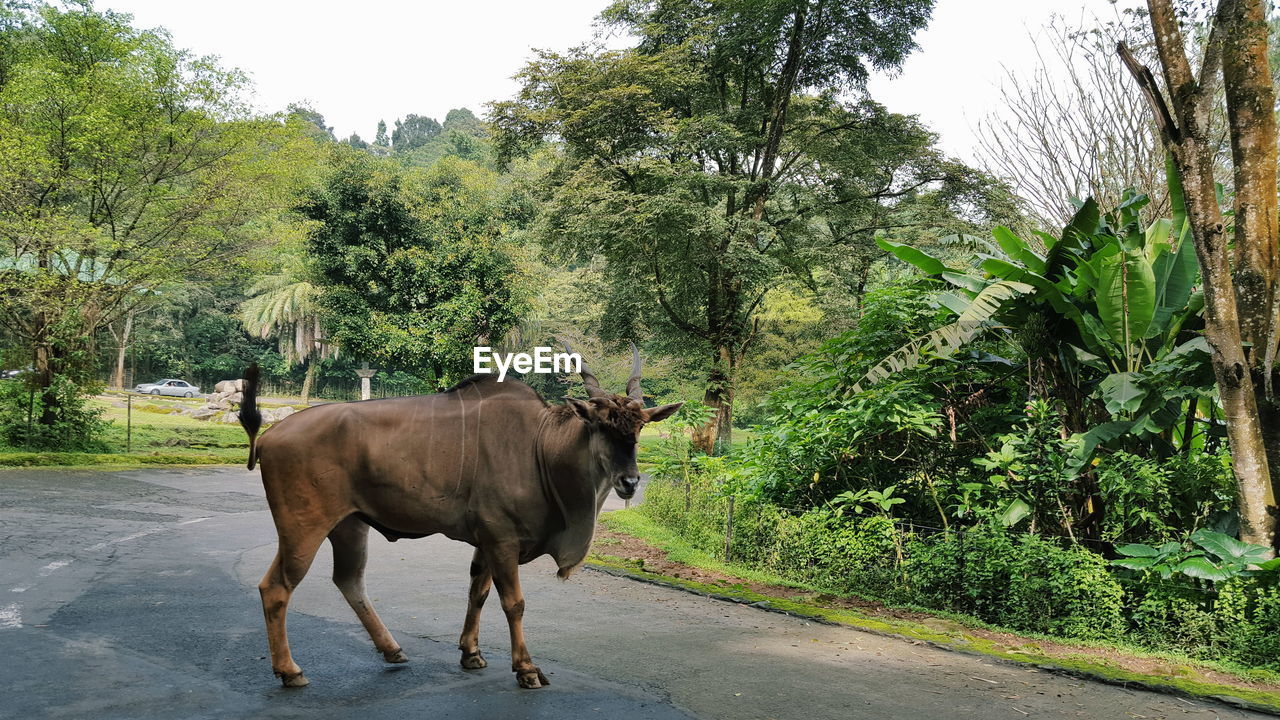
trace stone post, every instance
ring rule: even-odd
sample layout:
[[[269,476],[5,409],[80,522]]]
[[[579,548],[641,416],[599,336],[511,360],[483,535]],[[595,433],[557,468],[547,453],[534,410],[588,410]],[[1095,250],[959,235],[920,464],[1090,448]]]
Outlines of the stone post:
[[[371,397],[371,378],[378,372],[374,369],[370,369],[366,361],[359,370],[355,371],[361,380],[360,395],[360,400],[369,400]]]

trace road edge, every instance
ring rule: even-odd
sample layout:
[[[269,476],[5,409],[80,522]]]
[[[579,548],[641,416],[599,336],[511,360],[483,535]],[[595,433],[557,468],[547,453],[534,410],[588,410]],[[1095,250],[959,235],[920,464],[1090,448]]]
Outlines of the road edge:
[[[1164,676],[1152,676],[1081,660],[1066,662],[1062,659],[1020,651],[1016,654],[999,650],[992,642],[963,633],[959,638],[910,621],[870,617],[852,610],[830,608],[806,602],[764,595],[742,588],[723,588],[651,572],[629,565],[622,558],[592,553],[585,565],[587,569],[622,578],[670,588],[720,601],[746,605],[760,610],[782,614],[821,624],[850,627],[862,631],[915,644],[924,644],[943,650],[998,660],[1003,663],[1030,666],[1052,673],[1124,687],[1201,700],[1280,717],[1280,694],[1245,690],[1231,686]]]

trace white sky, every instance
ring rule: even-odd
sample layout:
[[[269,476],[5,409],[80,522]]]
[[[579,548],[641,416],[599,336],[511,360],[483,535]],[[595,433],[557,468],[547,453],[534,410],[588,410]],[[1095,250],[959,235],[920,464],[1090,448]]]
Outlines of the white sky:
[[[220,0],[217,4],[187,0],[98,0],[98,7],[132,13],[138,26],[168,28],[177,46],[221,57],[224,64],[248,71],[256,84],[258,105],[265,110],[281,110],[290,102],[306,101],[323,114],[340,138],[355,132],[371,141],[380,117],[393,127],[395,119],[413,112],[442,120],[450,108],[467,107],[482,115],[484,102],[510,97],[518,87],[511,77],[531,55],[531,48],[565,49],[593,37],[593,19],[609,0],[486,0],[479,2],[425,2],[406,0],[366,0],[357,3],[308,0]],[[1027,33],[1043,26],[1053,12],[1075,19],[1114,16],[1110,0],[939,0],[928,29],[917,37],[921,47],[896,78],[876,77],[870,86],[872,96],[896,112],[918,114],[941,138],[945,151],[972,161],[973,126],[999,103],[996,87],[1006,67],[1031,69],[1036,62],[1034,46]]]

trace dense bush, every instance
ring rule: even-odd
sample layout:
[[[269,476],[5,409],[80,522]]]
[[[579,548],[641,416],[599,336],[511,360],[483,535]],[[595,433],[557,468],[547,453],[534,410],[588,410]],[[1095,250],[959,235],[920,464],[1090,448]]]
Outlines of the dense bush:
[[[1216,453],[1200,452],[1188,455],[1177,455],[1162,462],[1125,452],[1118,452],[1099,457],[1095,470],[1100,494],[1107,502],[1107,513],[1103,516],[1101,538],[1111,541],[1138,539],[1148,542],[1176,539],[1182,532],[1181,528],[1195,528],[1234,510],[1235,484],[1228,453],[1222,450]]]
[[[903,570],[911,585],[911,597],[920,605],[968,614],[993,623],[1022,630],[1072,637],[1101,639],[1115,636],[1123,627],[1122,605],[1123,590],[1101,556],[1076,546],[1064,547],[1052,539],[1040,535],[1009,532],[998,526],[985,524],[963,532],[941,534],[909,541]]]
[[[1248,666],[1280,671],[1280,592],[1274,572],[1251,576],[1240,575],[1218,584],[1129,572],[1115,567],[1099,553],[1061,538],[1007,529],[988,521],[962,530],[925,531],[882,514],[857,515],[826,505],[798,513],[749,496],[735,496],[730,559],[832,592],[959,613],[1011,629],[1071,638],[1133,642],[1147,647],[1233,661]],[[688,480],[657,477],[648,486],[640,512],[678,533],[696,547],[718,557],[724,556],[728,498],[743,479],[718,474],[732,465],[723,459],[694,461]]]
[[[107,424],[102,418],[102,410],[90,406],[89,399],[98,387],[83,388],[65,376],[55,376],[46,401],[46,393],[24,381],[14,380],[0,382],[0,444],[31,450],[55,450],[79,452],[103,452],[106,448],[101,436]],[[38,420],[46,411],[46,404],[54,420],[52,424],[43,424]]]
[[[979,344],[940,367],[921,365],[864,391],[855,389],[866,371],[888,353],[936,325],[940,311],[937,301],[941,288],[937,283],[917,281],[884,287],[869,293],[856,329],[833,338],[796,364],[793,381],[770,396],[758,439],[747,447],[742,457],[753,478],[754,491],[766,499],[785,506],[812,507],[847,491],[878,490],[892,484],[907,490],[905,515],[921,522],[939,523],[938,508],[965,474],[975,473],[969,459],[986,451],[988,438],[1007,432],[1015,419],[1009,412],[1017,392],[1016,383],[1007,378],[1012,362],[988,351],[998,348]]]
[[[1225,585],[1220,591],[1214,609],[1214,617],[1222,631],[1224,654],[1242,664],[1261,667],[1280,672],[1280,586],[1257,579],[1237,579]]]

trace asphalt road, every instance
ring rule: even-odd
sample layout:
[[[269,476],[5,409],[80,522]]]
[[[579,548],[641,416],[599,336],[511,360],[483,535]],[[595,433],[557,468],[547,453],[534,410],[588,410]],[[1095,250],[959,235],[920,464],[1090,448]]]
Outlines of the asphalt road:
[[[1264,717],[1213,704],[1088,682],[729,604],[586,570],[563,583],[544,559],[523,568],[529,650],[553,684],[541,690],[519,690],[509,669],[505,621],[494,597],[486,609],[480,641],[491,666],[478,672],[459,669],[456,642],[465,608],[469,547],[439,537],[389,544],[373,532],[367,581],[371,599],[411,660],[405,665],[385,665],[330,580],[327,548],[322,551],[290,607],[289,629],[294,655],[312,683],[303,689],[282,689],[270,671],[256,585],[274,553],[274,534],[256,472],[223,468],[108,472],[0,470],[0,717],[27,718],[406,718],[803,718],[934,719],[953,718],[1241,718]]]

